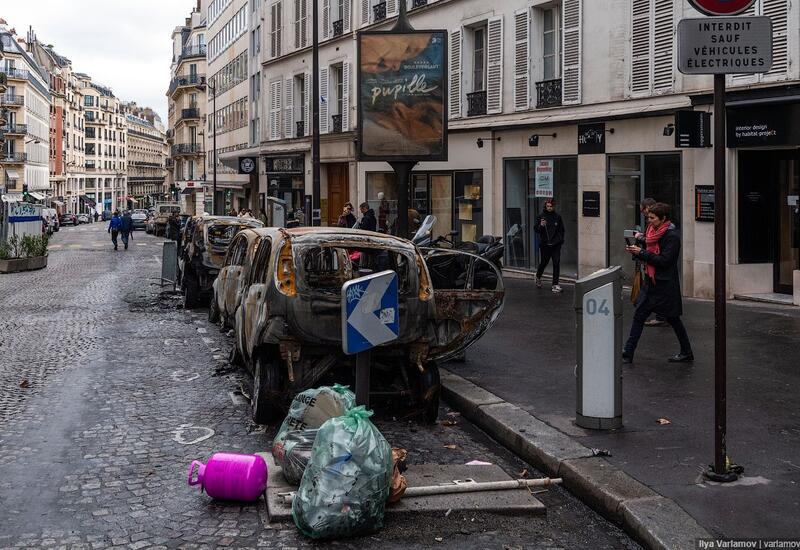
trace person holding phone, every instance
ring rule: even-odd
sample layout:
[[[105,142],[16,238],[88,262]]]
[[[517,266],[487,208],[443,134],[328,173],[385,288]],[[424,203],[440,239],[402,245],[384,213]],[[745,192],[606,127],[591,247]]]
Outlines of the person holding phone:
[[[680,352],[668,358],[668,362],[677,363],[693,362],[694,356],[686,329],[681,320],[682,310],[682,299],[679,276],[679,263],[681,244],[679,233],[669,219],[670,207],[663,203],[657,203],[648,208],[648,225],[646,230],[644,247],[638,244],[626,245],[626,251],[644,265],[645,274],[642,295],[637,304],[629,337],[624,347],[622,357],[623,363],[632,363],[635,351],[649,315],[654,312],[663,316],[673,329],[680,344]]]
[[[537,288],[542,288],[541,277],[551,259],[553,264],[553,270],[552,293],[561,293],[562,289],[559,284],[561,248],[565,239],[565,232],[562,218],[555,210],[555,200],[551,198],[545,201],[543,212],[535,220],[534,229],[539,235],[539,243],[541,259],[535,278]]]

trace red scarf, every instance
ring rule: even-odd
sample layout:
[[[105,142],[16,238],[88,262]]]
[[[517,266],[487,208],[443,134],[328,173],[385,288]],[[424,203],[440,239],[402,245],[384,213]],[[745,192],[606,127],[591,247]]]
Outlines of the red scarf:
[[[669,230],[671,223],[668,219],[665,219],[659,227],[658,229],[654,229],[652,225],[648,225],[646,232],[646,250],[656,255],[660,254],[660,249],[659,242],[665,233]],[[646,272],[655,286],[655,274],[656,270],[655,266],[649,263],[646,263]]]

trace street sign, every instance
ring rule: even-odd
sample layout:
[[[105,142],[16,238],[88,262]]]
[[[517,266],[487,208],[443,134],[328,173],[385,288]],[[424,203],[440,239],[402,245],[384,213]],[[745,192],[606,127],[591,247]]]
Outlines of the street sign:
[[[239,168],[238,174],[253,174],[256,170],[258,161],[257,157],[240,157],[238,162]]]
[[[751,7],[755,2],[755,0],[689,0],[690,4],[696,9],[702,13],[712,16],[731,16],[741,14]]]
[[[397,339],[399,335],[399,310],[397,274],[393,271],[385,271],[380,273],[359,278],[345,283],[342,288],[342,343],[344,352],[350,356]]]
[[[675,146],[678,148],[702,148],[711,147],[711,113],[699,111],[682,110],[675,113]]]
[[[772,22],[770,17],[758,17],[698,18],[681,20],[678,25],[678,70],[684,74],[750,74],[767,72],[772,64]]]

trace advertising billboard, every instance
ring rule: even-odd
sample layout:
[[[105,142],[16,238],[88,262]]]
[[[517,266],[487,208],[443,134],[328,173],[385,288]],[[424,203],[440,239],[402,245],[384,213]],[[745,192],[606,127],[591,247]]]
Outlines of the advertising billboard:
[[[407,161],[447,161],[447,121],[446,100],[447,94],[446,31],[434,30],[404,32],[361,32],[358,36],[358,88],[359,92],[358,111],[358,148],[359,160]]]

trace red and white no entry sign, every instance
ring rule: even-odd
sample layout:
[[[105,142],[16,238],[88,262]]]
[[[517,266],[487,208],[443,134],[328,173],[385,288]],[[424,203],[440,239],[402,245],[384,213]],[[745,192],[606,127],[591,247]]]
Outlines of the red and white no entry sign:
[[[696,9],[702,13],[712,16],[734,16],[742,13],[752,6],[756,0],[689,0],[689,3]]]

